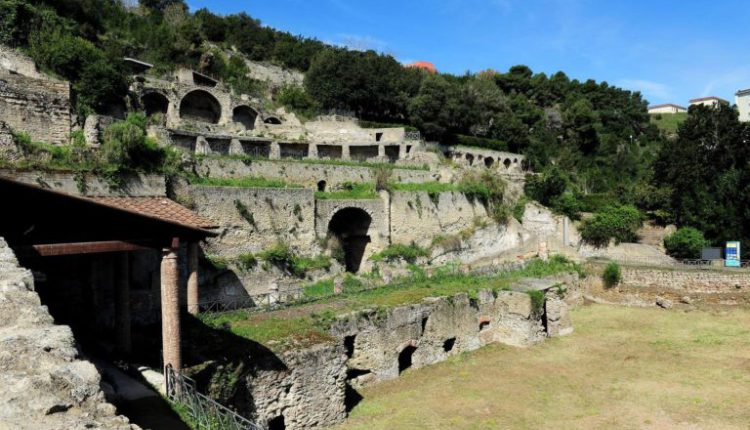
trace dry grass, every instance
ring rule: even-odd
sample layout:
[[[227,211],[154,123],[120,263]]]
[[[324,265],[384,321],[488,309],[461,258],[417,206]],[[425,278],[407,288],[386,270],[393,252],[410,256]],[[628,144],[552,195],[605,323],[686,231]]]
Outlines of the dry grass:
[[[570,429],[750,429],[750,315],[750,309],[744,308],[684,312],[591,305],[574,311],[573,320],[577,331],[569,337],[553,339],[529,350],[496,345],[471,353],[459,355],[444,363],[406,373],[399,379],[364,389],[364,398],[342,429],[532,429],[545,428]]]

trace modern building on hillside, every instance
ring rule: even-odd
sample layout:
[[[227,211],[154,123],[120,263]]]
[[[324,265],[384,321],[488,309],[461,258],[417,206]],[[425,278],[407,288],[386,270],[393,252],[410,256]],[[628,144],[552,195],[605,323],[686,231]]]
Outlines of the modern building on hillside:
[[[739,90],[735,95],[735,101],[739,111],[739,120],[745,122],[750,122],[750,89],[745,89],[743,90]]]
[[[693,99],[689,101],[690,106],[700,105],[714,107],[721,103],[724,104],[730,104],[727,100],[714,96],[707,96],[709,97],[704,97]]]
[[[410,68],[414,68],[424,70],[430,73],[436,74],[438,72],[434,64],[430,62],[426,61],[417,61],[412,63],[405,66],[406,67]]]
[[[649,114],[667,114],[682,113],[687,112],[687,108],[674,104],[669,103],[667,104],[662,104],[651,106],[647,109]]]

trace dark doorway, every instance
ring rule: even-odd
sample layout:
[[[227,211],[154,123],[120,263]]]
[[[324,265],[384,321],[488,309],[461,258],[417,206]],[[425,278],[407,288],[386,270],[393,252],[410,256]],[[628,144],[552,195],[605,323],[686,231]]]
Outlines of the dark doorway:
[[[322,180],[317,183],[317,190],[320,192],[325,192],[327,183],[326,182],[325,180]]]
[[[375,134],[376,142],[380,142],[382,138],[384,133],[382,132],[378,132]]]
[[[494,163],[494,159],[492,157],[488,157],[484,159],[484,163],[487,168],[491,168],[492,167]]]
[[[180,117],[189,120],[214,124],[218,123],[221,116],[221,105],[215,97],[207,91],[200,90],[196,90],[187,94],[182,100],[180,104]]]
[[[344,252],[346,270],[351,273],[355,273],[359,270],[365,251],[367,245],[371,240],[368,234],[369,228],[372,222],[371,216],[364,210],[357,208],[344,208],[335,213],[330,222],[328,228],[329,232],[336,236],[340,242]]]
[[[508,169],[510,168],[511,164],[511,160],[509,159],[505,159],[504,164],[505,168]]]
[[[466,154],[466,159],[468,163],[469,166],[472,166],[474,161],[474,156],[470,154]]]
[[[270,116],[272,117],[267,117],[264,121],[264,123],[268,124],[277,125],[281,125],[282,123],[280,119],[276,117],[274,117]]]
[[[443,346],[443,351],[448,352],[452,351],[455,344],[456,339],[457,338],[453,337],[444,341]]]
[[[144,95],[141,99],[142,106],[147,116],[150,117],[156,114],[160,114],[165,116],[167,114],[169,102],[166,96],[159,93],[151,93]]]
[[[285,430],[286,428],[284,415],[280,415],[268,421],[268,429],[271,430]]]
[[[237,106],[239,107],[234,108],[233,113],[233,121],[238,124],[241,124],[247,130],[253,130],[255,127],[255,122],[258,115],[254,110],[247,106]]]
[[[399,363],[399,374],[406,370],[412,366],[412,357],[414,352],[416,351],[417,347],[410,345],[403,349],[399,355],[398,359]]]

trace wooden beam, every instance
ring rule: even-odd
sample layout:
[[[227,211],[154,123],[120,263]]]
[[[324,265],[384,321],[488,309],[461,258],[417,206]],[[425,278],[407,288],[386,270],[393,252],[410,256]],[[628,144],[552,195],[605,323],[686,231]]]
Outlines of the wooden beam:
[[[57,256],[101,253],[122,252],[155,249],[155,246],[146,246],[141,243],[130,242],[126,241],[103,241],[99,242],[58,243],[54,244],[40,244],[24,247],[19,250],[21,254],[46,257],[49,256]]]

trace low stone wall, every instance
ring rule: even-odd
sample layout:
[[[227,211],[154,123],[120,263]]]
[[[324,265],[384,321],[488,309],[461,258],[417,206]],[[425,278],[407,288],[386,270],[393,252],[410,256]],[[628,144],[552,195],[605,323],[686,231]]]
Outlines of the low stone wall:
[[[629,287],[655,287],[674,290],[677,294],[706,293],[725,293],[745,291],[750,290],[750,273],[746,270],[681,269],[637,267],[621,265],[622,277],[621,285]]]
[[[99,196],[103,197],[114,196],[128,196],[139,197],[166,196],[166,186],[164,177],[157,175],[129,175],[124,178],[122,187],[114,187],[104,179],[90,175],[81,176],[70,172],[56,172],[9,170],[0,170],[0,176],[20,182],[42,187],[73,195],[86,196]]]
[[[115,407],[105,401],[100,386],[100,375],[93,364],[80,358],[72,332],[68,326],[56,325],[34,289],[33,277],[30,271],[19,267],[13,253],[2,238],[0,238],[0,348],[0,414],[0,429],[80,429],[87,428],[127,430],[139,428],[129,424],[127,418],[116,415]]]
[[[326,189],[339,186],[345,182],[374,182],[376,171],[371,168],[354,166],[277,161],[248,161],[209,158],[202,161],[197,169],[201,176],[210,176],[216,178],[238,178],[252,176],[258,176],[270,179],[277,179],[316,189],[321,181],[325,181]],[[416,183],[440,181],[440,174],[423,170],[403,169],[395,168],[391,177],[392,181],[407,183]]]

